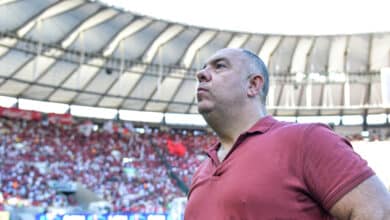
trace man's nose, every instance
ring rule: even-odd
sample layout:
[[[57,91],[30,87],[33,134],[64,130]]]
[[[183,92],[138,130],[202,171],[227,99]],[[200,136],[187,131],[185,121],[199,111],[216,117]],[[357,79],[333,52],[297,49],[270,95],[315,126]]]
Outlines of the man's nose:
[[[211,75],[209,71],[209,70],[206,69],[208,68],[205,68],[200,70],[196,73],[196,77],[199,82],[206,82],[211,80]]]

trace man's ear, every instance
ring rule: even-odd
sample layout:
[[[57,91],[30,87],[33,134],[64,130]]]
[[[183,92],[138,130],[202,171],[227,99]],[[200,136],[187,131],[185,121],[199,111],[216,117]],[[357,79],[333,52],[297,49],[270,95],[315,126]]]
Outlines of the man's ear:
[[[264,79],[262,75],[260,74],[252,74],[249,79],[249,83],[247,93],[248,97],[252,97],[256,96],[260,93],[262,88],[263,88],[264,83]]]

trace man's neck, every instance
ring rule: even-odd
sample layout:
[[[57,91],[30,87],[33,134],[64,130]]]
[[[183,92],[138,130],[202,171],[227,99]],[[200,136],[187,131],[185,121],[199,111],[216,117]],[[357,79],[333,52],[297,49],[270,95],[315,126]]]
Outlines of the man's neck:
[[[219,138],[221,143],[221,147],[225,148],[225,150],[229,150],[232,147],[239,135],[251,128],[258,120],[266,115],[264,110],[259,111],[256,109],[246,109],[242,108],[241,111],[236,113],[231,111],[225,111],[218,113],[211,113],[208,115],[203,116],[210,126],[216,133]]]

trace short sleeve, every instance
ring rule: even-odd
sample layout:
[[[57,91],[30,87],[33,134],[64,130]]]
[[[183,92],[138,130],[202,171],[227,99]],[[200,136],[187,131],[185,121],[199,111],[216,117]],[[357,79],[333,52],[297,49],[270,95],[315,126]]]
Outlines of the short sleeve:
[[[366,161],[353,151],[352,146],[348,141],[335,133],[326,126],[321,124],[310,124],[305,130],[302,142],[303,152],[302,159],[303,168],[302,166],[303,178],[311,196],[321,204],[325,210],[330,210],[335,203],[343,196],[362,182],[374,174],[373,170],[368,166]]]

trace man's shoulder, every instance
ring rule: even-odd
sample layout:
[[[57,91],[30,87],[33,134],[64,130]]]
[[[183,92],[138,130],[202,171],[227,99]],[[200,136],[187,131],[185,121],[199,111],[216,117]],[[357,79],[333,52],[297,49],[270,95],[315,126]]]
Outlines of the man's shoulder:
[[[282,121],[275,124],[266,134],[266,138],[270,140],[289,144],[290,148],[294,146],[301,148],[303,144],[304,146],[311,142],[316,142],[324,139],[325,138],[330,138],[330,140],[335,140],[335,138],[340,138],[328,125],[321,123],[300,123],[284,122]]]
[[[331,127],[326,124],[317,122],[311,123],[303,123],[291,122],[281,121],[277,121],[271,130],[274,131],[282,131],[296,133],[305,133],[310,134],[311,132],[320,130],[327,131],[325,130],[331,131]]]

